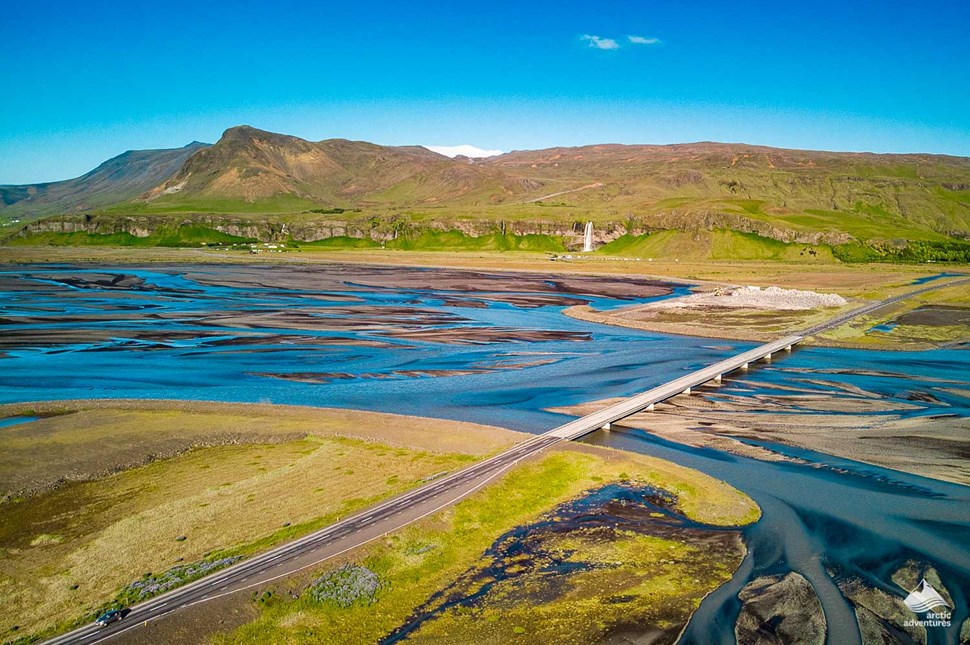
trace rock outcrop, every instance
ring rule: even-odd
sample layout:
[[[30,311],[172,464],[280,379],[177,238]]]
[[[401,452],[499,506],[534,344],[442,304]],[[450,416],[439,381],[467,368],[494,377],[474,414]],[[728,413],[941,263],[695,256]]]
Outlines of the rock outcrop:
[[[758,578],[745,586],[738,595],[743,604],[735,628],[737,642],[747,645],[787,645],[793,643],[812,645],[824,645],[827,627],[821,605],[810,583],[798,573],[791,572],[783,576],[766,576]]]

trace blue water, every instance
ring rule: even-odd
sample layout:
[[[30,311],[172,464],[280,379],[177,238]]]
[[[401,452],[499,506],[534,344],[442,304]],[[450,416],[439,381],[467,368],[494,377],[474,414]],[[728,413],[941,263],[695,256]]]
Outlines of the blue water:
[[[679,293],[684,289],[671,284],[665,294],[645,291],[611,298],[589,296],[551,280],[544,285],[497,275],[485,292],[464,290],[460,274],[441,286],[429,285],[427,271],[401,269],[389,283],[386,271],[349,267],[248,267],[182,266],[139,268],[34,266],[0,270],[0,403],[79,398],[163,398],[333,406],[475,421],[531,432],[545,431],[569,419],[544,409],[598,399],[630,395],[747,348],[752,344],[656,334],[583,322],[561,315],[566,305],[586,302],[601,310]],[[970,488],[782,446],[770,448],[807,460],[808,464],[765,462],[667,442],[645,432],[620,430],[591,436],[590,441],[659,456],[722,478],[751,495],[763,507],[763,519],[745,531],[750,553],[733,580],[703,601],[683,640],[690,643],[732,642],[738,590],[754,576],[798,570],[815,585],[830,623],[830,645],[860,642],[850,608],[826,570],[830,567],[902,596],[889,577],[909,557],[934,565],[957,603],[952,630],[930,629],[930,643],[955,643],[970,591]],[[730,379],[706,397],[740,397],[767,419],[788,413],[811,414],[821,425],[831,413],[804,395],[839,400],[878,400],[891,408],[882,413],[913,419],[941,415],[970,416],[970,352],[958,348],[915,353],[803,348]],[[144,283],[123,287],[84,282],[102,274],[137,277]],[[459,332],[460,343],[444,342]]]
[[[0,428],[31,422],[38,420],[38,417],[28,416],[15,416],[13,417],[0,418]]]
[[[744,531],[750,554],[732,581],[704,600],[681,642],[703,644],[733,641],[734,622],[741,607],[736,595],[745,584],[757,577],[796,570],[812,583],[823,604],[829,627],[829,644],[838,645],[861,642],[849,604],[843,597],[825,568],[837,567],[842,575],[854,575],[901,598],[907,594],[890,580],[893,571],[910,559],[934,564],[955,600],[954,629],[929,628],[930,643],[956,643],[960,623],[968,617],[967,600],[970,590],[970,556],[966,547],[970,531],[970,488],[798,449],[772,446],[784,454],[809,460],[807,464],[766,462],[668,442],[640,430],[622,430],[592,435],[588,442],[649,454],[702,470],[743,490],[762,506],[763,518]]]
[[[766,408],[772,415],[810,412],[818,415],[822,424],[827,412],[815,409],[813,402],[793,395],[826,395],[846,400],[873,401],[886,405],[886,411],[866,410],[865,416],[882,414],[911,418],[915,418],[947,414],[970,418],[970,354],[967,350],[954,348],[911,352],[804,347],[769,365],[761,364],[741,378],[732,378],[715,392],[707,395],[714,399],[731,395],[747,396],[755,399],[766,397],[787,397],[784,408],[770,407]],[[758,411],[757,403],[752,403],[752,408],[745,411]]]
[[[954,273],[945,272],[941,273],[914,279],[911,284],[916,285],[922,285],[933,281],[951,277],[959,277],[967,274],[961,273]]]
[[[0,370],[0,403],[77,398],[161,398],[333,406],[473,420],[534,432],[555,426],[564,419],[543,409],[609,396],[625,396],[660,383],[674,373],[691,370],[751,344],[722,342],[716,349],[710,340],[667,336],[593,324],[562,316],[563,306],[517,307],[507,303],[465,298],[472,306],[442,306],[442,302],[465,294],[441,290],[364,288],[353,282],[340,292],[206,286],[175,273],[124,268],[124,272],[146,280],[155,290],[126,291],[74,288],[0,293],[0,326],[7,334],[44,329],[62,334],[55,345],[8,348]],[[268,326],[247,327],[220,321],[225,315],[307,311],[314,320],[326,320],[328,310],[337,312],[348,306],[398,307],[419,312],[432,309],[446,319],[429,324],[413,321],[348,331],[292,329]],[[445,331],[460,328],[520,331],[551,330],[589,339],[457,344],[393,338],[386,333],[400,326]],[[59,271],[41,269],[0,272],[29,284],[59,285],[42,277]],[[303,383],[266,375],[339,373],[358,378],[332,379],[325,383]],[[398,376],[400,372],[434,372],[438,369],[478,372],[443,378]],[[575,300],[604,309],[617,301],[586,296]],[[355,300],[350,303],[297,297],[334,295]],[[109,334],[108,338],[85,342],[85,329]],[[383,347],[340,345],[341,341],[377,342]],[[104,273],[106,269],[73,269],[75,275]],[[506,368],[534,360],[548,363],[525,368]],[[25,316],[52,322],[15,324]],[[320,343],[313,347],[289,342],[308,338]],[[205,268],[215,278],[231,269]],[[179,334],[178,338],[156,339],[159,334]]]
[[[898,323],[885,323],[872,326],[867,332],[878,331],[878,332],[889,333],[893,332],[898,325]]]

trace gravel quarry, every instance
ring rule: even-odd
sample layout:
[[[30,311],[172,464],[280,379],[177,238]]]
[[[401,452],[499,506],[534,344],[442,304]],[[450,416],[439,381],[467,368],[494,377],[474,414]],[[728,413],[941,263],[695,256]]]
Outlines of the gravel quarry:
[[[756,286],[743,286],[743,287],[719,289],[714,291],[651,303],[643,308],[656,309],[682,309],[716,307],[737,309],[788,310],[808,310],[829,307],[839,307],[847,304],[847,300],[838,294],[825,294],[807,290],[788,289],[772,286],[764,288]]]

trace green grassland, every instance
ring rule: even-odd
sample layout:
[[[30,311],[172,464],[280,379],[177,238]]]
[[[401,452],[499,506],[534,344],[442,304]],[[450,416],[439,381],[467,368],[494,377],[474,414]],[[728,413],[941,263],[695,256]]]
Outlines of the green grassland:
[[[380,243],[368,238],[358,238],[346,236],[336,236],[308,242],[304,241],[290,242],[299,248],[310,249],[334,249],[338,250],[353,249],[371,249],[380,248]]]
[[[518,235],[495,233],[479,236],[471,236],[459,231],[447,231],[443,232],[426,230],[412,237],[404,237],[389,241],[384,245],[388,248],[404,250],[437,251],[465,250],[470,251],[520,251],[543,252],[560,252],[566,250],[562,240],[553,236],[537,234]]]
[[[149,235],[142,237],[126,232],[104,233],[72,232],[44,232],[25,237],[12,237],[7,243],[12,246],[106,246],[129,247],[195,247],[211,245],[239,244],[257,242],[255,239],[232,235],[210,228],[194,225],[182,225],[175,228],[158,228]]]
[[[272,600],[260,603],[261,615],[253,623],[213,640],[219,644],[240,643],[375,642],[401,624],[425,599],[477,564],[486,548],[507,530],[536,520],[544,512],[590,488],[610,482],[629,480],[660,486],[677,494],[683,511],[690,517],[729,526],[754,521],[758,516],[757,507],[734,490],[697,473],[637,455],[598,450],[589,453],[557,451],[516,469],[488,488],[453,507],[394,534],[378,544],[363,548],[349,560],[361,563],[379,575],[381,585],[373,603],[354,604],[348,607],[318,602],[303,593],[298,600],[285,599],[286,594],[274,593]],[[653,540],[627,536],[589,556],[623,564],[609,575],[576,577],[572,582],[574,594],[551,602],[525,601],[513,610],[505,606],[476,615],[447,615],[441,624],[429,623],[428,639],[438,642],[505,642],[530,633],[535,642],[548,642],[577,629],[578,639],[602,634],[617,623],[636,616],[647,618],[674,605],[671,620],[685,621],[704,595],[728,579],[744,553],[740,549],[727,561],[708,563],[701,573],[689,567],[690,557],[704,555],[675,540]],[[626,605],[626,616],[611,606],[610,597],[620,594],[634,597],[636,602]],[[338,566],[336,562],[311,576]],[[437,640],[442,633],[449,635],[444,641]],[[417,640],[425,640],[419,630]]]
[[[722,229],[711,231],[697,231],[693,232],[672,230],[637,236],[625,235],[597,250],[597,254],[627,257],[656,258],[674,258],[682,260],[767,260],[817,262],[834,261],[831,249],[825,246],[782,242],[754,234]]]
[[[0,414],[45,414],[41,420],[7,428],[0,440],[0,477],[8,494],[0,504],[0,589],[0,630],[28,641],[88,619],[118,596],[126,585],[184,564],[263,551],[411,487],[432,475],[458,468],[509,443],[517,433],[467,424],[340,410],[170,402],[66,402],[3,407]],[[348,634],[366,639],[400,620],[424,598],[474,562],[495,536],[602,482],[634,479],[674,492],[679,510],[693,519],[724,526],[753,522],[760,515],[757,506],[744,494],[704,474],[648,457],[596,449],[553,453],[517,469],[461,504],[356,552],[387,581],[375,611],[304,605],[306,600],[270,605],[262,617],[231,640],[275,642],[304,638],[296,615],[309,614],[314,634]],[[732,560],[700,584],[685,579],[683,592],[698,600],[738,564]],[[436,546],[421,555],[413,547],[417,542]]]
[[[2,407],[0,415],[36,413],[44,419],[7,428],[0,438],[0,542],[0,633],[29,637],[68,626],[78,619],[88,620],[125,585],[149,572],[162,572],[180,563],[198,562],[218,551],[248,554],[305,533],[421,483],[424,478],[468,464],[482,455],[508,445],[516,434],[495,428],[391,415],[283,407],[167,402],[69,402]]]
[[[192,247],[270,242],[284,243],[310,249],[357,249],[382,248],[411,251],[505,251],[559,253],[575,248],[585,219],[570,218],[526,220],[521,209],[496,209],[488,215],[478,212],[436,212],[428,210],[376,213],[316,209],[300,213],[282,214],[261,213],[216,215],[193,212],[144,215],[95,215],[93,222],[77,216],[50,218],[52,224],[38,223],[23,231],[11,229],[2,244],[13,246]],[[596,254],[657,259],[851,263],[880,262],[903,263],[970,263],[970,241],[949,238],[931,231],[912,230],[891,216],[844,224],[839,235],[850,229],[859,237],[846,242],[794,242],[769,236],[767,232],[735,229],[736,221],[708,228],[693,226],[688,215],[660,220],[650,233],[626,233],[599,247]],[[802,224],[787,230],[835,234],[832,222],[840,218],[833,212],[828,219],[817,215],[804,216]],[[601,225],[607,230],[635,230],[648,220],[635,220],[622,225],[612,220]],[[765,226],[788,225],[783,221],[765,218]]]
[[[370,249],[381,248],[411,251],[506,251],[559,252],[566,251],[562,239],[548,235],[533,234],[521,235],[494,233],[477,236],[472,236],[457,230],[446,231],[424,230],[409,236],[404,236],[381,243],[369,238],[357,238],[346,236],[337,236],[309,242],[291,240],[290,244],[298,248],[313,249]]]
[[[723,229],[691,231],[670,230],[637,236],[625,235],[597,249],[597,254],[631,257],[689,260],[760,260],[809,263],[838,261],[848,263],[887,262],[914,264],[929,262],[942,262],[962,264],[970,263],[970,242],[940,239],[928,240],[909,240],[903,245],[888,243],[850,243],[835,245],[784,242],[752,233]]]
[[[710,204],[714,206],[737,206],[738,212],[750,218],[778,225],[785,225],[793,231],[812,233],[845,233],[859,240],[880,239],[907,239],[941,241],[950,238],[923,225],[918,224],[880,205],[870,205],[860,201],[855,203],[850,210],[805,209],[801,212],[786,212],[780,209],[773,209],[770,213],[762,210],[765,200],[730,200]]]
[[[970,291],[965,285],[939,289],[906,300],[868,315],[861,316],[823,334],[819,337],[823,342],[879,349],[926,349],[970,340]],[[914,317],[906,315],[919,311],[932,313],[924,324],[910,322]]]
[[[562,239],[554,236],[534,234],[520,235],[495,233],[473,237],[460,231],[441,231],[425,230],[411,236],[404,236],[382,243],[366,238],[338,236],[307,242],[290,238],[287,242],[290,247],[313,249],[357,249],[380,248],[421,251],[506,251],[561,252],[566,250]],[[258,239],[232,235],[202,226],[182,225],[176,228],[159,229],[144,238],[128,233],[46,232],[24,237],[14,237],[7,242],[11,246],[105,246],[128,247],[194,247],[257,243]]]
[[[203,448],[96,481],[64,485],[47,495],[6,503],[2,509],[4,562],[0,569],[6,593],[0,620],[6,630],[17,624],[22,632],[41,630],[83,614],[88,620],[126,584],[148,572],[160,572],[180,562],[195,562],[220,549],[219,556],[251,553],[315,529],[418,484],[428,476],[470,463],[466,456],[415,451],[354,439],[309,437],[281,443]]]

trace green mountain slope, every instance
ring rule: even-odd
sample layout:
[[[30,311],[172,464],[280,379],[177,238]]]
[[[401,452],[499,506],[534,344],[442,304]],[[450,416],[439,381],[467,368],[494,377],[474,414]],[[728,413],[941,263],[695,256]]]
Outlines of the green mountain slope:
[[[176,173],[195,152],[205,148],[207,144],[194,142],[184,147],[172,149],[128,151],[105,162],[93,170],[78,178],[56,182],[28,185],[0,186],[0,216],[8,218],[25,218],[70,212],[87,211],[130,200],[153,188]]]
[[[970,237],[970,159],[938,155],[909,154],[899,155],[788,150],[738,144],[699,143],[662,146],[634,146],[606,145],[510,153],[489,160],[489,165],[507,172],[542,178],[551,186],[599,186],[550,198],[562,206],[643,218],[667,229],[672,219],[702,219],[721,214],[781,226],[797,233],[842,233],[860,240],[875,238],[940,239],[951,236]]]

